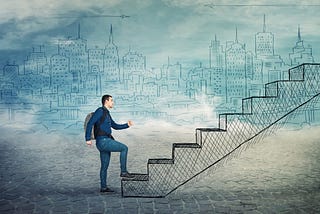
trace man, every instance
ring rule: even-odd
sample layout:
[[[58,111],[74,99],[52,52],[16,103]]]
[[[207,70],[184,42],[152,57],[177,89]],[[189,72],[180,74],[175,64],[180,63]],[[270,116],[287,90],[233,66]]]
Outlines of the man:
[[[92,144],[91,137],[92,127],[95,126],[95,132],[96,146],[100,153],[101,166],[100,171],[100,175],[101,187],[100,192],[114,192],[113,190],[107,187],[107,171],[109,164],[111,152],[120,152],[120,159],[121,177],[126,177],[130,178],[135,177],[131,174],[127,172],[127,159],[128,147],[124,144],[115,140],[114,139],[111,134],[112,133],[111,128],[118,130],[128,128],[133,125],[133,122],[129,120],[126,124],[118,124],[114,122],[112,118],[108,109],[112,109],[114,104],[113,99],[111,95],[103,95],[102,98],[102,107],[99,107],[94,113],[87,125],[85,136],[86,144],[91,146]]]

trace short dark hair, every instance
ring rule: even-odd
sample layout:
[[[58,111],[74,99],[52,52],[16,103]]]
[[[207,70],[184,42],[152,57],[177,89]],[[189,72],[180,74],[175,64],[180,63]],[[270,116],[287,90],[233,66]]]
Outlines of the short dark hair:
[[[103,106],[105,102],[107,100],[109,100],[109,98],[113,96],[107,94],[105,95],[103,95],[101,100],[102,104]]]

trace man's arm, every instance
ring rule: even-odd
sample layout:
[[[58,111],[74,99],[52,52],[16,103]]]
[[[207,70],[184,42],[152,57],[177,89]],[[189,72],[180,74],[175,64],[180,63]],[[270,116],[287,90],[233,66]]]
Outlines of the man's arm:
[[[129,120],[127,123],[123,124],[119,124],[115,123],[111,116],[110,117],[111,123],[111,127],[116,130],[124,129],[128,128],[133,125],[133,122]]]

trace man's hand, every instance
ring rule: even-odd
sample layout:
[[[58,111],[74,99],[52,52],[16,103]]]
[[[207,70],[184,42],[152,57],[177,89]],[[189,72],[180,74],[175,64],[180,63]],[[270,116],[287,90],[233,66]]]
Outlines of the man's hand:
[[[92,144],[92,141],[90,140],[85,142],[87,143],[86,144],[89,146],[93,145]]]
[[[133,123],[130,119],[127,124],[128,124],[129,127],[133,125]]]

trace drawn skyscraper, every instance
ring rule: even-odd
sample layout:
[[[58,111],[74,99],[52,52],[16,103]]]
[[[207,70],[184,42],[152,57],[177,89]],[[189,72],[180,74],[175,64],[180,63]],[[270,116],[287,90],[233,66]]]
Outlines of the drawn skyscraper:
[[[225,53],[223,49],[223,45],[221,45],[220,40],[218,40],[216,34],[214,40],[211,40],[211,42],[209,48],[209,68],[208,72],[210,73],[209,84],[208,83],[207,93],[213,95],[213,96],[217,96],[225,98],[226,93],[225,84],[225,71],[224,73],[225,65]]]
[[[102,49],[96,48],[94,49],[89,49],[88,52],[89,66],[89,70],[86,76],[85,89],[87,94],[90,95],[100,96],[102,92],[102,87],[101,80],[103,79],[104,75],[103,71],[104,57],[104,50]]]
[[[90,49],[88,50],[89,68],[88,72],[103,73],[104,54],[104,50],[103,49],[95,48],[94,49]]]
[[[264,14],[263,21],[263,28],[262,32],[258,32],[255,37],[255,50],[256,60],[261,62],[262,63],[256,62],[255,61],[255,65],[262,66],[263,78],[263,83],[271,82],[273,81],[280,80],[282,77],[282,71],[285,70],[284,65],[284,63],[280,55],[275,55],[274,46],[274,36],[271,32],[267,32],[266,29],[266,23],[265,16]],[[255,66],[256,74],[260,74],[260,68]]]
[[[255,36],[255,53],[258,58],[260,58],[264,56],[273,56],[274,54],[274,35],[270,32],[266,32],[266,27],[265,16],[264,14],[263,23],[263,30],[262,32],[258,32]]]
[[[66,40],[60,40],[59,43],[58,50],[58,54],[69,58],[69,67],[73,77],[72,86],[72,91],[75,92],[79,92],[79,89],[83,87],[82,84],[82,80],[83,82],[85,74],[88,70],[88,59],[87,46],[87,42],[86,40],[81,38],[80,33],[80,25],[78,25],[78,34],[76,39],[69,38]]]
[[[309,63],[314,62],[314,59],[312,55],[312,49],[310,46],[306,48],[304,45],[303,41],[301,37],[300,29],[300,25],[298,28],[298,39],[295,46],[292,49],[293,53],[289,53],[289,55],[291,66],[295,66],[304,63]]]
[[[219,39],[218,41],[216,36],[215,34],[215,39],[211,41],[211,45],[209,47],[209,68],[215,67],[216,68],[223,68],[225,63],[224,61],[224,57],[223,46],[221,45]]]
[[[72,73],[70,73],[69,63],[69,59],[68,57],[57,54],[53,55],[50,59],[51,75],[51,80],[50,85],[53,90],[58,92],[61,93],[69,93],[73,90],[71,90],[72,85]]]
[[[111,24],[110,30],[109,41],[105,48],[104,65],[104,72],[106,77],[106,81],[120,81],[120,75],[119,60],[118,47],[114,44],[113,37],[113,31],[112,26]]]
[[[245,45],[238,42],[237,29],[236,30],[236,36],[234,42],[227,42],[226,49],[226,68],[225,72],[226,76],[226,102],[234,106],[239,106],[242,98],[246,96],[246,54]]]

